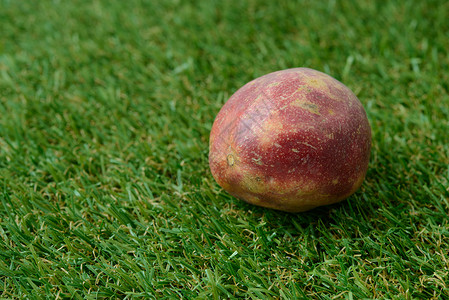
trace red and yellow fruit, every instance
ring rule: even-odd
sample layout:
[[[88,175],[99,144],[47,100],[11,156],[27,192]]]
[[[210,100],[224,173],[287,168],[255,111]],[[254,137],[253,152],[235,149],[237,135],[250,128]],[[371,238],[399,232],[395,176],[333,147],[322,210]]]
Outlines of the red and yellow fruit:
[[[318,206],[339,202],[354,193],[362,184],[368,167],[371,139],[371,130],[363,107],[355,95],[342,83],[323,73],[308,68],[296,68],[271,73],[249,82],[232,95],[217,115],[211,131],[209,161],[212,174],[219,185],[234,196],[256,205],[291,212],[298,212],[308,210]]]

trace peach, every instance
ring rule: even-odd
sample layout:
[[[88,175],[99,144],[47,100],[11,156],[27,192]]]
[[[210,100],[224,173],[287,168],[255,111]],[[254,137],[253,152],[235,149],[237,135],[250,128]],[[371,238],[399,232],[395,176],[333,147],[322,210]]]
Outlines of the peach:
[[[318,71],[306,68],[294,68],[271,73],[258,78],[246,84],[231,96],[217,115],[211,131],[209,161],[212,175],[221,187],[234,196],[255,205],[291,212],[299,212],[341,201],[353,194],[361,185],[367,172],[371,143],[371,129],[363,106],[351,90],[334,78]]]

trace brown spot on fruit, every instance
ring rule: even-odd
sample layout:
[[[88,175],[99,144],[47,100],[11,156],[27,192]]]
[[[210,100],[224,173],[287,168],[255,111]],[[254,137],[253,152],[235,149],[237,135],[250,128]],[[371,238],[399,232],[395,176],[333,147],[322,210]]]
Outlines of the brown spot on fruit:
[[[371,131],[364,109],[355,95],[341,83],[326,74],[306,68],[298,68],[271,73],[254,80],[237,91],[222,108],[217,116],[211,131],[209,160],[212,173],[218,184],[234,196],[253,204],[285,211],[296,212],[307,210],[317,206],[331,204],[347,198],[359,188],[362,183],[367,170],[371,143]]]
[[[228,154],[227,157],[227,161],[228,165],[232,167],[234,165],[235,161],[234,156],[232,154]]]

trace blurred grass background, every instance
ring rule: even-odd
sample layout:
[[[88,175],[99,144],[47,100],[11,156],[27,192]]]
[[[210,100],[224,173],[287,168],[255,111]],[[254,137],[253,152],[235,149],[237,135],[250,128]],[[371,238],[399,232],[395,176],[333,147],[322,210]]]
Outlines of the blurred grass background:
[[[49,1],[0,1],[0,296],[7,298],[163,298],[340,299],[366,298],[425,299],[448,298],[449,246],[449,148],[448,144],[449,120],[449,3],[445,1],[159,1]],[[228,195],[213,181],[208,168],[208,137],[215,115],[231,94],[248,81],[272,71],[299,66],[314,68],[336,77],[355,92],[365,107],[373,129],[373,146],[369,172],[362,188],[345,202],[299,214],[290,214],[251,206]]]

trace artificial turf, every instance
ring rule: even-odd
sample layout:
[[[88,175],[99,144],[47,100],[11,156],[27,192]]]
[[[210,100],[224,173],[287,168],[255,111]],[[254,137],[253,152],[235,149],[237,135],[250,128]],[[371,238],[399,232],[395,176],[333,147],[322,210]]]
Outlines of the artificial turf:
[[[0,296],[6,298],[59,298],[90,299],[104,298],[205,299],[240,298],[260,299],[285,298],[358,299],[362,298],[425,299],[449,298],[449,137],[449,4],[445,1],[110,1],[22,1],[0,0]],[[265,73],[292,67],[310,67],[330,74],[350,87],[363,103],[372,127],[373,137],[370,168],[362,188],[345,202],[304,213],[292,214],[256,207],[231,197],[215,183],[208,169],[208,136],[215,116],[228,97],[245,83]]]

